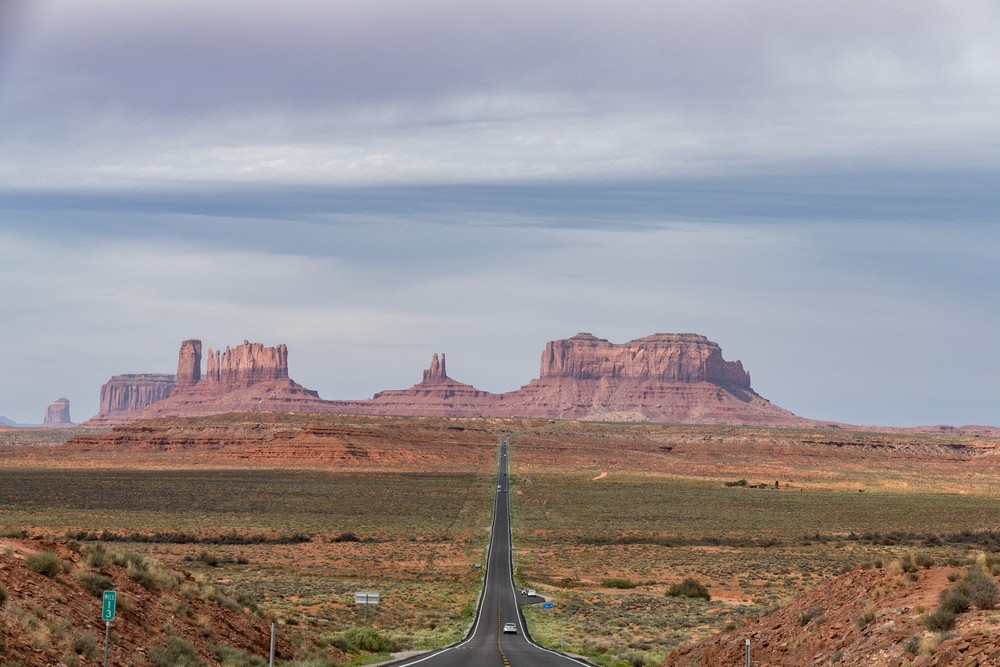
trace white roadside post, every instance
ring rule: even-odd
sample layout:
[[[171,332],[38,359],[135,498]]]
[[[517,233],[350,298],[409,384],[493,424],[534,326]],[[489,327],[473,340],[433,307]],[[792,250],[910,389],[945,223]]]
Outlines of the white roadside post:
[[[746,666],[746,667],[750,667],[751,662],[750,653],[751,640],[748,637],[745,641]]]

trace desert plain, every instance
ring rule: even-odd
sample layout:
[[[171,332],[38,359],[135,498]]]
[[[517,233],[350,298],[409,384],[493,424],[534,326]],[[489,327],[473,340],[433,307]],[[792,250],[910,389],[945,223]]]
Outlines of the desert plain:
[[[551,599],[553,607],[525,609],[532,638],[600,665],[720,664],[727,650],[741,660],[744,639],[752,637],[763,664],[953,664],[943,657],[966,658],[979,645],[952,646],[967,633],[1000,649],[1000,621],[992,610],[972,608],[948,632],[933,632],[921,618],[934,609],[939,591],[977,560],[990,566],[1000,543],[1000,437],[957,433],[585,422],[532,419],[355,416],[323,414],[237,413],[217,416],[151,420],[109,429],[0,429],[0,583],[9,593],[2,613],[3,665],[96,664],[103,658],[99,600],[79,587],[89,571],[121,583],[127,610],[115,624],[114,664],[160,664],[165,635],[179,637],[204,664],[260,664],[270,619],[279,627],[279,665],[369,664],[387,660],[393,652],[428,649],[461,639],[473,617],[489,535],[498,438],[509,435],[516,581]],[[137,586],[136,564],[93,566],[95,550],[132,554],[183,579],[179,589]],[[54,578],[24,571],[23,561],[40,550],[56,553],[64,565]],[[148,633],[135,609],[164,611],[171,631]],[[671,587],[695,578],[711,598],[670,596]],[[378,608],[355,606],[354,591],[380,591]],[[25,603],[26,587],[37,578],[39,600]]]

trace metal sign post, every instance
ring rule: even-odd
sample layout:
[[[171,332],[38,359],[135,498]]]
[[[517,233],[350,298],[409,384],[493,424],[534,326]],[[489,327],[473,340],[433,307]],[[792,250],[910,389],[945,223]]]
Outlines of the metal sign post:
[[[116,607],[116,591],[112,590],[103,591],[102,604],[102,619],[106,624],[105,646],[104,667],[107,667],[109,654],[110,626],[115,617]]]
[[[271,627],[270,647],[269,656],[269,667],[274,667],[275,661],[276,628],[276,621],[272,620]]]
[[[745,641],[746,665],[746,667],[750,667],[751,662],[750,653],[751,640],[748,637]]]
[[[376,592],[356,592],[354,595],[356,604],[364,605],[365,611],[365,623],[367,623],[368,607],[370,605],[378,605],[380,600],[380,593]]]

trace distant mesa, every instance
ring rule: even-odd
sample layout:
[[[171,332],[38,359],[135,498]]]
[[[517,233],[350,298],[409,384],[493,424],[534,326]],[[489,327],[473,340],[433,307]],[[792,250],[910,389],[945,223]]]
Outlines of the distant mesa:
[[[106,426],[155,417],[194,416],[254,410],[411,416],[500,417],[619,421],[642,421],[779,426],[815,426],[821,424],[797,416],[759,396],[751,387],[750,377],[740,361],[726,361],[719,346],[702,335],[659,333],[618,345],[584,332],[571,338],[547,342],[542,354],[539,377],[514,391],[495,395],[449,377],[444,354],[433,354],[420,382],[407,389],[380,391],[368,400],[325,400],[289,378],[287,346],[268,347],[247,341],[225,350],[206,349],[204,374],[201,340],[192,339],[181,342],[176,376],[153,374],[115,376],[102,388],[101,410],[86,426]]]
[[[107,416],[124,415],[167,398],[176,386],[176,376],[169,374],[128,374],[114,376],[100,388],[100,415]]]
[[[202,342],[193,338],[181,342],[176,376],[152,374],[114,376],[102,389],[101,412],[84,424],[88,426],[111,426],[141,419],[169,416],[194,416],[240,411],[270,410],[295,412],[330,411],[315,391],[308,390],[288,379],[287,346],[266,347],[262,344],[245,341],[240,345],[216,351],[206,348],[206,373],[202,374]]]
[[[47,407],[46,412],[42,426],[48,428],[63,428],[75,426],[72,422],[70,416],[70,403],[68,399],[64,398],[59,398]]]

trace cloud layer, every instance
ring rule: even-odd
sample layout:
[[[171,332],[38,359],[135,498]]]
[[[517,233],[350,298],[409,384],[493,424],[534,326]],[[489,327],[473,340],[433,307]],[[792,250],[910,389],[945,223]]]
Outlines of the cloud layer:
[[[38,0],[0,4],[0,339],[13,351],[0,382],[0,415],[37,422],[49,401],[67,394],[79,421],[96,412],[98,385],[114,373],[172,370],[179,340],[198,336],[214,347],[250,339],[290,344],[292,376],[329,398],[355,398],[417,381],[432,352],[446,351],[455,377],[498,392],[534,378],[544,341],[586,331],[620,342],[658,331],[698,331],[720,342],[727,357],[743,359],[760,394],[805,416],[861,423],[996,423],[1000,362],[992,337],[1000,255],[998,164],[1000,153],[1000,7],[990,1],[776,2],[538,2],[302,0],[280,3]]]

